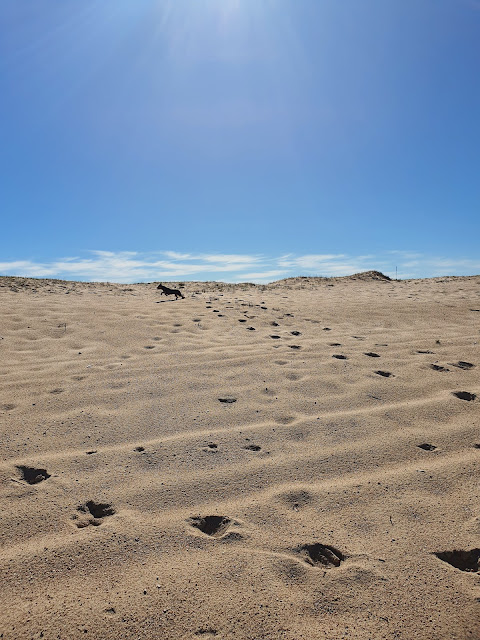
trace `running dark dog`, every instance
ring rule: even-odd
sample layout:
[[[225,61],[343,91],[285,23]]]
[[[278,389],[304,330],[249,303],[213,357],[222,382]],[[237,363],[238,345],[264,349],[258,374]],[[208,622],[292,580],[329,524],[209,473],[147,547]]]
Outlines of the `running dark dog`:
[[[185,296],[178,290],[169,288],[161,284],[160,283],[156,289],[160,289],[162,294],[169,295],[175,295],[176,299],[180,297],[180,298],[184,298]]]

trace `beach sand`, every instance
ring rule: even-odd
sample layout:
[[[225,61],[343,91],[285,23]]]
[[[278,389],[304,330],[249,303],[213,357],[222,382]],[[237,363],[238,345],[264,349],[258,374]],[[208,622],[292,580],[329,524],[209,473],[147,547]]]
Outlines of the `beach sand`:
[[[0,637],[4,639],[70,638],[220,640],[381,639],[460,640],[480,638],[480,498],[480,276],[392,282],[373,273],[334,279],[293,278],[266,286],[184,283],[185,300],[162,296],[154,284],[118,285],[1,277],[0,374],[1,459],[0,468]]]

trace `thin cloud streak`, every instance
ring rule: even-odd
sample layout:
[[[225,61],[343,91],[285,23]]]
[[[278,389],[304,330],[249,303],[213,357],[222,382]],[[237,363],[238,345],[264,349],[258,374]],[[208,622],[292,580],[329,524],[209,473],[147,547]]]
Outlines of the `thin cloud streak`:
[[[42,278],[54,278],[125,283],[170,280],[221,280],[229,282],[251,282],[264,283],[283,278],[297,276],[315,276],[332,277],[349,275],[363,271],[378,270],[393,278],[397,268],[399,279],[457,275],[470,275],[480,273],[480,261],[447,257],[422,255],[415,252],[398,250],[386,251],[376,256],[372,255],[354,256],[343,254],[309,254],[301,255],[289,254],[273,257],[243,254],[195,254],[166,250],[154,254],[131,251],[116,252],[101,250],[89,251],[89,257],[66,257],[50,262],[38,262],[34,260],[17,260],[0,262],[0,274]]]

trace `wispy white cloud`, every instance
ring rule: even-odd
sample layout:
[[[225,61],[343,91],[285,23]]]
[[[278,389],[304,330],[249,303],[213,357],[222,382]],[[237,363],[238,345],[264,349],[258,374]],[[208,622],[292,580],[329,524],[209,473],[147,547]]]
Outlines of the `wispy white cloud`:
[[[162,254],[169,258],[173,260],[188,260],[195,259],[193,258],[195,257],[190,254],[186,253],[181,253],[173,251],[163,251]]]
[[[203,259],[207,262],[215,263],[234,264],[236,265],[241,264],[252,264],[257,263],[262,261],[261,257],[257,256],[244,255],[238,254],[214,254],[212,255],[202,255],[198,256],[199,259]]]
[[[86,257],[65,257],[49,262],[38,262],[34,260],[17,260],[0,262],[0,274],[7,275],[85,280],[89,281],[132,282],[171,280],[222,280],[230,282],[256,282],[263,283],[290,276],[341,276],[376,269],[394,278],[397,267],[399,279],[450,275],[466,275],[480,273],[480,260],[423,255],[412,251],[385,251],[380,254],[355,256],[344,254],[308,254],[302,255],[290,254],[270,257],[262,255],[234,254],[195,254],[172,251],[160,251],[154,254],[131,251],[116,252],[101,250],[89,251]]]
[[[295,271],[296,274],[325,276],[324,277],[349,275],[356,272],[374,269],[379,269],[378,265],[378,259],[371,256],[359,256],[355,257],[342,254],[305,254],[307,255],[297,256],[289,255],[281,257],[278,261],[279,265]]]
[[[278,263],[282,266],[289,267],[296,267],[306,269],[315,269],[322,265],[327,261],[345,258],[345,254],[309,254],[301,256],[296,256],[289,254],[278,259]]]
[[[245,282],[258,282],[271,281],[274,279],[278,279],[282,277],[286,277],[287,271],[285,270],[270,270],[270,271],[247,273],[242,273],[242,277]]]
[[[84,258],[65,258],[47,263],[30,260],[20,260],[0,263],[0,273],[6,275],[16,275],[38,277],[74,278],[83,280],[121,282],[135,282],[177,278],[202,279],[219,279],[224,274],[230,274],[228,280],[235,281],[238,275],[242,279],[241,272],[257,267],[263,262],[259,256],[238,255],[206,254],[194,255],[172,251],[164,251],[154,255],[128,251],[116,252],[95,250],[89,252],[92,257]]]

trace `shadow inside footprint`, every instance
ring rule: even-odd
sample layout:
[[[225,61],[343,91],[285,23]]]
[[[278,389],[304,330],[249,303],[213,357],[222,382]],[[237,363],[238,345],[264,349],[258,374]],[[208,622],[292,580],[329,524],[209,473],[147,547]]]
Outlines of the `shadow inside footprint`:
[[[463,361],[459,361],[456,363],[450,363],[451,365],[464,370],[469,370],[473,368],[474,368],[475,365],[471,363]]]
[[[345,360],[348,358],[344,355],[338,354],[335,355],[332,355],[332,358],[340,359]]]
[[[313,566],[321,566],[325,568],[338,567],[345,558],[341,552],[335,548],[329,545],[324,545],[320,543],[314,543],[301,546],[297,550],[302,556],[307,563]]]
[[[467,401],[472,401],[476,399],[476,394],[465,391],[460,391],[458,392],[453,392],[453,395],[460,399]]]
[[[202,449],[205,451],[210,451],[216,453],[218,450],[218,445],[215,443],[209,443]]]
[[[193,517],[188,520],[190,525],[198,529],[203,533],[211,537],[221,537],[228,529],[232,523],[231,519],[225,516],[221,516],[211,515],[212,516],[198,517]]]
[[[393,377],[393,374],[389,372],[385,371],[378,370],[378,371],[373,372],[383,377]]]
[[[436,552],[435,555],[441,560],[448,563],[454,567],[463,571],[470,572],[479,572],[480,568],[479,562],[480,558],[480,549],[476,548],[469,551],[461,550],[446,551],[442,552]]]
[[[244,447],[247,450],[253,451],[257,452],[261,450],[261,448],[260,446],[251,444]]]
[[[51,477],[45,469],[38,469],[25,466],[17,466],[17,468],[22,474],[22,479],[28,483],[32,485],[37,484]]]
[[[232,404],[230,403],[234,403],[238,400],[236,398],[229,396],[225,396],[227,397],[218,398],[218,399],[221,403]]]
[[[115,510],[111,504],[105,503],[97,503],[94,501],[87,501],[84,505],[80,505],[77,510],[81,512],[85,513],[89,512],[95,519],[100,519],[115,514]]]
[[[203,627],[198,630],[195,633],[196,636],[201,636],[202,638],[206,638],[206,639],[215,637],[218,633],[216,629],[214,629],[211,627]]]
[[[380,357],[380,355],[376,353],[372,352],[367,352],[363,354],[370,357],[376,357],[374,358]]]
[[[424,443],[416,446],[419,446],[417,447],[427,451],[432,451],[438,448],[432,444]]]
[[[432,365],[431,363],[430,368],[436,371],[442,372],[446,372],[450,371],[449,369],[439,365],[433,364]]]

